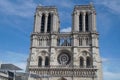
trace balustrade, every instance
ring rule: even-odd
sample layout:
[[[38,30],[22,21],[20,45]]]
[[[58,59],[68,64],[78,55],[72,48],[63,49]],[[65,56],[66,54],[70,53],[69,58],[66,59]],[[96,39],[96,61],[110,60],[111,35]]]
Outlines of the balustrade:
[[[69,69],[64,68],[66,69],[57,68],[55,69],[48,68],[50,69],[42,69],[42,70],[39,68],[35,69],[34,67],[34,69],[30,68],[31,72],[32,74],[32,72],[36,74],[42,75],[46,75],[57,76],[70,76],[83,77],[96,77],[96,73],[97,69],[92,68],[92,69],[87,68],[89,69],[79,69],[81,68],[77,69],[75,68],[71,69],[67,68]]]

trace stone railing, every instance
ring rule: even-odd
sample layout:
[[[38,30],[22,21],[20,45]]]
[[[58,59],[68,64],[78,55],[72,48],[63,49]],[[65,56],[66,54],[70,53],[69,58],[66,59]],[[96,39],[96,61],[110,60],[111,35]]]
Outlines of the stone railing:
[[[96,76],[97,68],[92,66],[90,67],[86,67],[72,66],[67,67],[69,66],[53,66],[47,67],[41,66],[43,67],[39,67],[35,66],[37,67],[33,66],[35,67],[32,66],[30,67],[29,68],[30,73],[34,73],[40,75],[45,75],[46,74],[52,76],[68,76],[69,78],[69,76],[84,77],[98,77]]]
[[[96,75],[97,69],[62,69],[58,68],[60,69],[30,69],[30,73],[34,73],[40,75],[45,75],[58,76],[69,76],[67,77],[71,76],[82,77],[98,77]]]
[[[68,66],[70,65],[62,66],[53,65],[51,66],[38,66],[40,67],[36,66],[31,66],[28,68],[37,68],[42,69],[45,68],[45,69],[49,68],[47,69],[52,68],[50,69],[54,68],[58,68],[65,69],[63,68],[74,69],[72,68],[77,69],[97,69],[97,67],[95,66],[84,67],[78,66]]]

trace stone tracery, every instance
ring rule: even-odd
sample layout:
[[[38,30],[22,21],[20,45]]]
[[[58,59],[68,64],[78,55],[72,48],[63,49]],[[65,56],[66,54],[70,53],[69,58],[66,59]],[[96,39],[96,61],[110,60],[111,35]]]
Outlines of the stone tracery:
[[[35,17],[35,24],[34,31],[31,36],[31,42],[32,40],[31,48],[31,52],[36,54],[34,55],[30,55],[30,57],[38,58],[34,61],[35,62],[29,61],[28,69],[29,71],[38,75],[43,75],[41,76],[47,75],[52,76],[48,78],[54,79],[53,78],[57,79],[61,77],[61,79],[64,80],[62,77],[65,77],[67,80],[68,76],[70,80],[79,80],[77,79],[84,80],[102,80],[101,77],[101,66],[97,66],[101,64],[98,58],[99,58],[99,55],[96,55],[93,53],[97,53],[99,54],[98,37],[98,34],[96,30],[95,18],[96,14],[91,12],[95,11],[94,7],[90,5],[76,5],[73,11],[73,20],[72,31],[70,32],[60,32],[60,28],[59,27],[60,23],[59,18],[56,7],[50,7],[44,6],[46,7],[41,6],[37,7],[37,9]],[[94,62],[97,61],[92,59],[96,58],[98,61],[99,62]],[[37,52],[35,53],[35,52],[36,49],[40,50]],[[39,12],[39,16],[38,14]]]

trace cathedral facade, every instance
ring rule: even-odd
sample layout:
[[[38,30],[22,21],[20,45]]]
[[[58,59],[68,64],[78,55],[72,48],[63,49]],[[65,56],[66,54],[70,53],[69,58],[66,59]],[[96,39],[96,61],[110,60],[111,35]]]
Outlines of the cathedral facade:
[[[60,22],[58,12],[56,7],[52,6],[39,6],[36,8],[34,24],[34,29],[31,35],[31,44],[29,57],[28,59],[27,70],[29,73],[38,75],[39,77],[32,80],[102,80],[102,64],[100,55],[99,50],[99,45],[98,43],[99,35],[96,28],[96,12],[94,6],[91,4],[87,4],[89,5],[76,5],[74,8],[72,15],[72,31],[70,32],[60,32],[60,26],[59,28]]]

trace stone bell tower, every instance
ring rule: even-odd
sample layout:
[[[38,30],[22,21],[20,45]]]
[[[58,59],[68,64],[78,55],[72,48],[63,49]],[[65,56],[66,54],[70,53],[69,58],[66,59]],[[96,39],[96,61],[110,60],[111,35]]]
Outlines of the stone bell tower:
[[[60,24],[57,8],[53,6],[39,6],[36,8],[34,24],[34,30],[32,34],[31,35],[31,43],[30,54],[28,60],[27,71],[32,74],[39,76],[40,77],[34,77],[34,79],[28,79],[31,80],[102,80],[102,66],[101,59],[99,53],[99,48],[98,41],[99,35],[96,29],[96,12],[94,6],[91,4],[87,5],[76,5],[74,8],[72,15],[72,31],[70,32],[60,32],[59,29],[59,24]]]
[[[76,5],[74,8],[72,16],[73,15],[72,21],[73,20],[72,30],[73,36],[73,45],[74,59],[73,64],[74,62],[74,66],[79,66],[91,72],[93,73],[89,74],[89,72],[85,76],[87,77],[80,80],[88,80],[89,78],[87,79],[88,74],[89,76],[94,73],[94,79],[89,79],[92,80],[102,80],[102,66],[101,59],[99,53],[99,45],[98,43],[99,35],[96,28],[96,12],[94,7],[93,4],[88,4],[90,5]],[[85,72],[87,73],[87,71]]]

